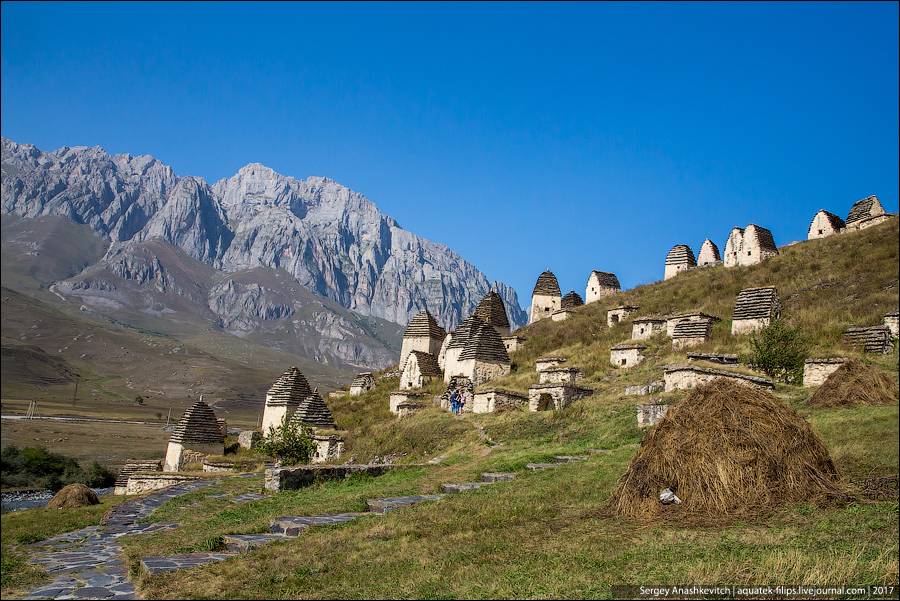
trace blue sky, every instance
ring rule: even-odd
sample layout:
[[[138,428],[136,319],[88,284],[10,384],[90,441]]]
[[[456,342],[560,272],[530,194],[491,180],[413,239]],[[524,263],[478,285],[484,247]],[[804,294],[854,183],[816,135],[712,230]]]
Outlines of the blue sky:
[[[2,135],[49,150],[66,145],[101,145],[111,152],[150,153],[182,173],[218,180],[249,162],[261,162],[292,176],[326,175],[365,194],[409,230],[452,247],[489,275],[514,285],[525,305],[536,277],[545,267],[556,271],[562,288],[582,292],[590,269],[614,270],[627,287],[662,278],[664,254],[676,243],[689,243],[696,251],[707,236],[722,246],[731,227],[754,222],[772,229],[779,244],[803,238],[814,211],[823,207],[844,216],[854,200],[876,193],[891,212],[898,209],[898,3],[707,4],[430,4],[426,5],[202,4],[26,4],[2,3]]]

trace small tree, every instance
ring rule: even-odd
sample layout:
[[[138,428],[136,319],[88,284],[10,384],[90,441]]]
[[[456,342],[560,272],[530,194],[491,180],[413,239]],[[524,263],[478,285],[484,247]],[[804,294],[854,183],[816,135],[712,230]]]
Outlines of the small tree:
[[[135,403],[142,406],[144,403],[144,399],[141,395],[137,395],[135,398]]]
[[[780,319],[775,319],[766,327],[753,333],[750,338],[751,350],[748,362],[756,368],[761,370],[772,378],[790,384],[798,384],[802,382],[803,368],[804,362],[807,356],[807,344],[799,330]]]
[[[315,443],[312,439],[310,429],[298,423],[293,423],[286,414],[281,423],[278,427],[270,426],[268,432],[256,447],[259,452],[273,457],[286,464],[299,464],[308,463],[315,450]]]

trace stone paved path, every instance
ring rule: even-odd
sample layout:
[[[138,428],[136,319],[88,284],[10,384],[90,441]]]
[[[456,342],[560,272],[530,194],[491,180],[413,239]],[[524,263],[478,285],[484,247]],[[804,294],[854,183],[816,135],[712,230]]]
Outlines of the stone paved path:
[[[31,545],[36,552],[30,562],[44,567],[54,578],[51,582],[43,585],[27,594],[26,599],[136,599],[136,592],[127,577],[127,569],[121,557],[121,548],[117,541],[120,536],[150,532],[174,528],[175,524],[138,524],[168,500],[213,484],[213,480],[198,480],[177,485],[123,503],[112,509],[108,517],[98,526],[93,526],[60,535]]]

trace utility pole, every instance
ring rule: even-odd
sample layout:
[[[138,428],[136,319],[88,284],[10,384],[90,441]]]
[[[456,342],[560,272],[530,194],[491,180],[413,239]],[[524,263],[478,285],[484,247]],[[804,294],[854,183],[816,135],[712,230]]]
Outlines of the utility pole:
[[[72,401],[73,406],[76,404],[77,398],[78,387],[80,379],[80,376],[76,374],[75,377],[75,382]]]
[[[171,405],[168,410],[168,412],[165,427],[168,427],[169,425],[171,414]]]

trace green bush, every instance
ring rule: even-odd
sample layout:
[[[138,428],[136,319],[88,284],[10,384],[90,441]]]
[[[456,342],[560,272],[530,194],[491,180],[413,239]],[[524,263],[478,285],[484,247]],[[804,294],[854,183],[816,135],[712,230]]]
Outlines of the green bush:
[[[271,426],[268,432],[256,447],[259,452],[272,457],[286,464],[301,464],[308,463],[315,450],[315,443],[312,439],[310,429],[300,424],[292,423],[287,414],[278,427]]]
[[[81,483],[91,487],[111,486],[114,482],[116,476],[97,462],[93,462],[87,470],[83,469],[75,459],[61,454],[53,453],[42,447],[28,447],[20,449],[11,445],[3,448],[0,454],[0,481],[3,487],[22,487],[45,488],[55,491],[70,483]]]
[[[800,384],[802,380],[804,362],[808,353],[808,346],[800,331],[781,319],[775,319],[766,327],[753,333],[750,338],[751,351],[747,361],[753,367],[761,370],[773,379],[790,384]]]

